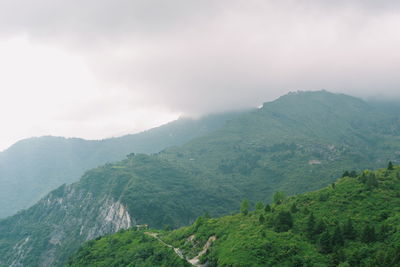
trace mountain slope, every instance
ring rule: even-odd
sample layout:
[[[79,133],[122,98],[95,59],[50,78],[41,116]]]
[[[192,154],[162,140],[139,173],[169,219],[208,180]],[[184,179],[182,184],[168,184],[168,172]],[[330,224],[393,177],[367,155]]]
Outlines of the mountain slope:
[[[146,238],[146,233],[130,230],[87,243],[72,257],[67,266],[110,266],[123,259],[127,260],[135,266],[135,260],[142,251],[138,250],[131,254],[127,253],[133,247],[124,245],[127,237],[131,237],[129,244],[140,244],[139,247],[153,248],[154,244],[158,246],[164,243],[180,249],[181,253],[188,259],[194,259],[203,250],[200,262],[206,263],[210,266],[400,266],[400,167],[391,170],[383,169],[376,172],[365,171],[356,177],[344,177],[329,187],[313,192],[288,198],[277,204],[273,204],[271,208],[258,204],[256,211],[213,219],[199,217],[193,225],[170,232],[159,232],[158,237],[163,243],[155,243],[156,239]],[[163,257],[175,255],[171,249],[162,253]],[[120,255],[113,258],[109,255]],[[144,260],[151,257],[145,255]],[[147,266],[157,266],[157,264],[151,264]]]
[[[141,133],[96,141],[91,141],[75,138],[50,137],[51,136],[22,140],[0,154],[0,218],[14,214],[21,209],[29,207],[50,191],[65,183],[75,182],[87,170],[106,163],[123,159],[126,155],[132,152],[141,153],[155,153],[170,146],[180,145],[192,139],[209,133],[221,127],[228,120],[234,117],[239,113],[227,113],[225,114],[210,115],[197,120],[189,119],[181,119]]]
[[[37,205],[12,217],[0,222],[0,257],[6,265],[17,266],[14,262],[34,266],[57,266],[65,262],[69,253],[75,251],[83,241],[137,224],[149,224],[154,228],[177,227],[191,223],[200,215],[208,211],[214,217],[237,210],[241,199],[247,198],[253,203],[258,200],[270,202],[275,191],[284,191],[290,195],[320,188],[330,183],[345,170],[382,167],[390,160],[398,163],[400,151],[399,125],[392,123],[398,118],[377,111],[361,100],[347,96],[322,92],[288,94],[273,102],[267,103],[261,109],[243,114],[229,121],[221,128],[205,136],[197,138],[180,147],[170,148],[153,155],[130,155],[123,161],[103,166],[86,173],[78,183],[60,188],[42,199]],[[80,204],[85,198],[89,201]]]

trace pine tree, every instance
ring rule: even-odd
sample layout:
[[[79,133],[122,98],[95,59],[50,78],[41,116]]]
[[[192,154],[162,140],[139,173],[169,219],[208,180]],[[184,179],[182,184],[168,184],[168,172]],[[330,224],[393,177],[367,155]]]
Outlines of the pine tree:
[[[292,216],[290,212],[282,211],[281,211],[276,218],[275,223],[275,230],[278,232],[283,232],[287,231],[293,227],[293,220]]]
[[[271,212],[271,208],[269,204],[268,204],[266,205],[265,206],[264,211],[267,212]]]
[[[362,233],[361,240],[366,243],[376,242],[376,237],[375,230],[374,226],[372,226],[366,225],[363,230]]]
[[[303,212],[303,213],[307,215],[308,214],[310,213],[309,209],[306,207],[304,207]]]
[[[352,220],[349,217],[346,223],[343,227],[343,235],[345,239],[354,240],[356,238],[357,234],[353,226]]]
[[[353,171],[350,172],[349,176],[353,178],[356,178],[357,176],[357,172],[353,170]]]
[[[325,223],[321,220],[319,220],[314,230],[314,235],[318,235],[322,233],[326,230],[326,227]]]
[[[196,220],[194,224],[195,231],[197,231],[200,226],[204,224],[205,220],[202,216],[199,216]]]
[[[394,170],[394,167],[391,161],[389,161],[387,169],[390,170]]]
[[[290,213],[294,213],[298,212],[298,209],[295,203],[293,203],[290,210],[292,212]]]
[[[330,231],[324,231],[319,240],[319,246],[322,253],[328,253],[332,252],[332,243],[331,236],[329,232]]]
[[[375,176],[375,174],[373,174],[369,175],[366,179],[366,185],[369,190],[370,190],[375,187],[378,187],[378,182]]]
[[[261,214],[260,214],[259,218],[259,222],[260,224],[264,224],[265,220],[264,216]]]
[[[340,264],[346,261],[346,256],[343,250],[343,249],[336,247],[333,252],[331,260],[332,266],[342,267],[344,267]],[[351,267],[348,265],[343,265],[346,266]]]
[[[204,216],[203,214],[204,219],[206,219],[207,220],[211,218],[211,217],[208,211],[205,211]]]
[[[307,222],[307,226],[306,230],[309,238],[312,239],[314,237],[315,223],[315,218],[313,214],[314,213],[311,213],[308,218]]]
[[[335,246],[343,246],[344,242],[342,232],[339,226],[338,225],[335,229],[334,233],[332,237],[332,244]]]
[[[241,204],[240,210],[243,215],[247,215],[248,213],[249,205],[249,201],[246,199],[244,199]]]
[[[278,191],[274,193],[273,198],[274,203],[277,205],[281,204],[286,198],[286,194],[285,193],[281,191]]]
[[[257,202],[255,207],[257,211],[259,211],[263,209],[264,208],[264,204],[261,202]]]
[[[264,230],[262,230],[261,235],[264,239],[266,236],[266,234]]]

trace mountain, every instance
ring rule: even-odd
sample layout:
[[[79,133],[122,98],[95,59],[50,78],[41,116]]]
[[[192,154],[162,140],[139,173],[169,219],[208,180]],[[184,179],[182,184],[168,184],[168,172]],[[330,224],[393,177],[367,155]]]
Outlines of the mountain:
[[[147,230],[143,231],[129,230],[88,242],[68,261],[67,267],[94,266],[164,266],[172,259],[179,259],[178,254],[188,261],[198,264],[206,263],[210,266],[364,266],[400,266],[400,166],[392,170],[364,171],[353,177],[343,177],[331,185],[317,191],[287,198],[268,206],[258,203],[254,211],[247,212],[243,208],[242,213],[218,218],[199,217],[193,225],[172,231]],[[193,265],[187,262],[187,266]]]
[[[262,108],[242,114],[226,122],[224,126],[206,135],[194,139],[179,147],[172,147],[154,155],[131,154],[123,161],[108,164],[86,172],[79,182],[61,187],[47,195],[31,208],[0,222],[0,257],[4,266],[61,266],[82,242],[140,224],[147,224],[155,228],[174,228],[192,223],[198,216],[207,212],[213,216],[220,216],[236,210],[242,199],[247,198],[252,204],[256,201],[270,202],[275,191],[283,191],[290,195],[318,189],[331,183],[346,170],[384,167],[389,160],[399,163],[400,157],[400,125],[397,116],[383,112],[358,98],[321,91],[293,93],[283,96],[275,101],[264,104]]]
[[[29,207],[50,191],[65,183],[76,182],[85,171],[106,163],[123,159],[128,154],[132,152],[143,153],[156,153],[170,146],[180,145],[192,139],[209,133],[221,127],[228,120],[234,117],[239,113],[230,113],[210,115],[199,119],[182,118],[162,126],[140,133],[96,141],[91,141],[75,138],[66,138],[49,136],[22,140],[0,154],[0,218],[14,214],[21,209]]]
[[[368,103],[375,108],[380,110],[384,112],[389,114],[400,115],[400,103],[399,99],[385,100],[375,100],[372,99],[368,100]]]

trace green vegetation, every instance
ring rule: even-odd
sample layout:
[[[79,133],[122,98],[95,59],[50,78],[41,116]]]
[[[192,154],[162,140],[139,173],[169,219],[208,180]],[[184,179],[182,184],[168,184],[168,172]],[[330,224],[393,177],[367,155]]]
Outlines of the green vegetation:
[[[61,187],[48,195],[31,208],[0,222],[0,263],[6,266],[15,260],[26,266],[35,266],[49,262],[55,266],[61,265],[84,241],[118,231],[121,225],[126,229],[128,222],[117,216],[116,206],[124,210],[133,224],[149,224],[151,228],[164,229],[175,228],[193,223],[198,216],[207,212],[214,217],[239,212],[242,199],[248,199],[248,211],[242,210],[241,220],[252,219],[255,225],[281,223],[270,227],[273,235],[291,235],[300,240],[296,232],[299,216],[304,215],[306,221],[311,212],[315,215],[315,228],[308,234],[317,244],[323,233],[326,240],[330,240],[336,230],[313,209],[300,203],[290,202],[291,195],[319,189],[330,184],[328,189],[319,194],[316,201],[327,204],[331,199],[331,191],[340,193],[340,183],[331,183],[346,170],[356,170],[343,179],[354,179],[362,168],[385,168],[390,160],[395,164],[400,161],[400,124],[393,123],[393,116],[375,110],[361,100],[349,96],[332,94],[323,91],[289,94],[273,102],[267,103],[260,109],[239,115],[214,132],[195,139],[180,147],[172,147],[154,155],[131,154],[123,161],[105,165],[87,172],[78,183]],[[365,174],[359,180],[368,191],[378,190],[380,183],[378,176]],[[275,192],[279,192],[273,204],[257,211],[266,212],[253,217],[250,211],[256,202],[273,203]],[[357,218],[353,218],[353,225],[359,233]],[[113,215],[117,223],[113,226],[110,219]],[[197,224],[200,230],[204,222],[200,220]],[[340,240],[338,231],[335,238]]]
[[[37,201],[47,193],[65,183],[71,183],[77,181],[87,170],[112,161],[122,160],[128,153],[156,153],[170,146],[181,145],[194,138],[206,135],[222,127],[226,121],[240,114],[233,113],[219,114],[206,116],[197,120],[182,118],[167,124],[141,133],[128,135],[96,141],[91,141],[75,138],[67,138],[47,136],[38,138],[31,138],[20,141],[6,150],[0,153],[0,218],[13,215],[23,208],[27,208]]]
[[[356,177],[345,177],[337,180],[335,190],[330,186],[317,191],[287,198],[280,204],[273,204],[273,212],[267,212],[262,209],[251,210],[246,217],[240,214],[210,219],[199,217],[193,225],[169,232],[160,232],[159,237],[166,243],[181,249],[186,257],[190,259],[197,255],[210,237],[215,236],[215,240],[205,254],[201,258],[201,262],[208,262],[209,266],[359,266],[400,266],[400,167],[394,167],[393,170],[382,169],[375,172],[365,171]],[[100,260],[113,260],[117,263],[118,257],[105,256],[104,250],[110,255],[117,255],[124,251],[117,247],[112,250],[109,244],[105,250],[102,246],[110,239],[118,239],[120,244],[128,236],[136,235],[134,231],[127,232],[107,237],[84,246],[71,260],[69,266],[95,266]],[[366,185],[365,178],[372,175],[377,178],[378,184],[371,188]],[[295,214],[290,211],[293,204],[299,209]],[[162,243],[153,238],[152,245],[158,246]],[[138,232],[139,237],[134,237],[135,241],[143,238]],[[165,251],[165,257],[173,252]]]
[[[135,231],[123,231],[123,230],[113,235],[100,238],[95,241],[88,241],[77,253],[66,265],[70,267],[85,267],[89,266],[106,267],[114,266],[139,267],[153,266],[168,267],[181,267],[192,266],[184,260],[178,257],[171,248],[164,245],[156,239],[147,235],[143,232]]]
[[[286,196],[284,192],[278,191],[276,192],[275,192],[273,196],[273,200],[274,204],[278,205],[282,203],[286,198]]]
[[[241,205],[240,210],[243,215],[247,215],[249,211],[249,201],[246,199],[242,201]]]
[[[388,165],[387,169],[389,170],[393,170],[394,168],[394,167],[391,161],[388,163]]]

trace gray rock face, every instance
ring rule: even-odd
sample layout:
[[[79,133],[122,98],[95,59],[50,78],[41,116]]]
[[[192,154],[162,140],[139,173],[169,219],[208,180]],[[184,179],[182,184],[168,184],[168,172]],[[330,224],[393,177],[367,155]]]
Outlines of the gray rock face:
[[[132,221],[130,215],[126,209],[119,201],[115,201],[110,198],[106,198],[103,203],[101,207],[100,212],[97,217],[95,225],[88,226],[86,220],[79,233],[86,236],[85,240],[90,240],[108,233],[113,233],[118,231],[122,229],[129,229],[132,225]]]
[[[41,226],[36,229],[34,224],[30,228],[31,230],[26,233],[17,233],[18,237],[15,240],[15,245],[7,252],[5,257],[0,262],[0,266],[20,267],[25,266],[30,266],[30,262],[34,261],[33,266],[39,266],[43,267],[58,266],[65,262],[69,255],[79,247],[81,243],[107,234],[114,233],[120,230],[129,228],[136,223],[129,213],[124,205],[119,201],[114,199],[110,196],[95,197],[92,193],[76,188],[75,185],[64,186],[50,194],[36,205],[33,211],[29,210],[31,219],[38,222]],[[23,217],[26,221],[26,213],[15,225],[15,229],[24,224]],[[46,236],[45,241],[38,244],[37,240],[39,235]]]

